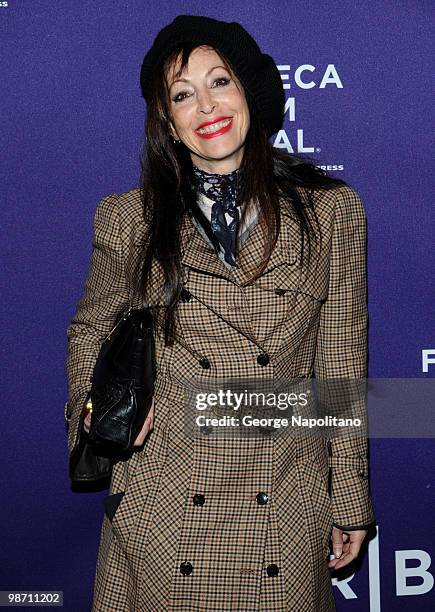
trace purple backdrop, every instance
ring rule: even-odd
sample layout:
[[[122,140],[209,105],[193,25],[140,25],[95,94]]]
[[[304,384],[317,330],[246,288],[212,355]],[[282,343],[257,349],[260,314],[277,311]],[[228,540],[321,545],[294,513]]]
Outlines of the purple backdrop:
[[[2,394],[2,432],[0,590],[64,590],[64,609],[73,612],[89,610],[105,493],[79,494],[70,492],[63,410],[66,394],[66,328],[82,293],[91,251],[92,221],[98,199],[111,192],[121,192],[137,186],[145,106],[139,90],[139,69],[144,54],[159,29],[180,13],[201,14],[242,23],[274,58],[281,71],[289,107],[284,129],[274,144],[305,151],[357,189],[366,207],[369,235],[370,377],[434,377],[435,364],[423,365],[423,350],[435,352],[434,269],[431,151],[430,120],[433,99],[430,94],[433,48],[429,34],[434,5],[425,0],[389,0],[361,3],[252,0],[171,2],[91,2],[83,0],[11,0],[0,3],[1,75],[0,116],[3,253]],[[379,531],[358,573],[345,582],[336,583],[335,593],[339,611],[435,610],[433,582],[433,440],[374,440],[371,445],[372,490]]]

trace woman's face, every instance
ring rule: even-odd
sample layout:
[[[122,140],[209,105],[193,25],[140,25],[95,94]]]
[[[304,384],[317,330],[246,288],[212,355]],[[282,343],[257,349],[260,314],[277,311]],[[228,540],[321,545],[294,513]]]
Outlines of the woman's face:
[[[174,76],[179,68],[180,56],[166,75],[169,92],[170,130],[174,138],[183,142],[190,152],[192,162],[198,167],[207,172],[227,174],[240,167],[243,156],[244,145],[249,126],[249,111],[242,86],[236,77],[227,70],[218,54],[210,47],[197,47],[191,53],[188,64],[180,77]]]

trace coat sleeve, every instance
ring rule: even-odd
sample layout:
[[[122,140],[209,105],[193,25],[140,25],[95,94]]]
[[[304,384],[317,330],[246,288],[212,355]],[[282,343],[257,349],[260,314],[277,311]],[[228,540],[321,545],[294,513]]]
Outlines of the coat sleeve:
[[[67,353],[68,398],[65,413],[68,423],[68,448],[70,453],[77,442],[79,420],[87,394],[91,387],[91,376],[102,342],[114,324],[119,313],[129,306],[129,293],[121,242],[119,219],[118,194],[112,194],[101,199],[97,207],[94,219],[94,232],[90,265],[81,300],[77,303],[76,312],[67,329],[68,348]]]
[[[314,368],[315,379],[325,379],[323,394],[327,396],[325,405],[336,416],[348,415],[362,417],[363,423],[366,415],[365,393],[359,392],[367,376],[367,326],[368,320],[366,258],[366,217],[361,199],[351,187],[340,187],[337,194],[331,246],[329,288],[328,297],[322,306],[317,341]],[[347,530],[366,529],[375,522],[370,498],[368,472],[368,440],[364,432],[357,436],[345,436],[335,430],[328,440],[330,479],[330,492],[335,526]]]

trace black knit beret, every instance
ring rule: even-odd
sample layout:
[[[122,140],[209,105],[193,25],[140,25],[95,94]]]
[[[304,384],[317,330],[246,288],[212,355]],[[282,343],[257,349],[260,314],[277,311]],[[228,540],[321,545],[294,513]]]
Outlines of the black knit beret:
[[[202,16],[179,15],[159,32],[151,47],[144,57],[140,75],[140,83],[143,97],[148,104],[153,71],[161,69],[162,63],[170,52],[180,43],[191,42],[212,46],[224,54],[235,68],[236,74],[246,91],[250,93],[254,99],[268,136],[274,134],[282,127],[285,99],[281,77],[272,57],[262,52],[253,37],[237,22],[226,22]]]

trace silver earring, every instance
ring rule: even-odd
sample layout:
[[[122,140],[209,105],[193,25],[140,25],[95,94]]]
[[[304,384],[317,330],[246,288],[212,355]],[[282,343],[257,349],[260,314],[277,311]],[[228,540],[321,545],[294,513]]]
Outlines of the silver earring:
[[[175,144],[179,144],[180,142],[180,140],[176,140],[176,139],[172,137],[172,139],[174,143]]]

